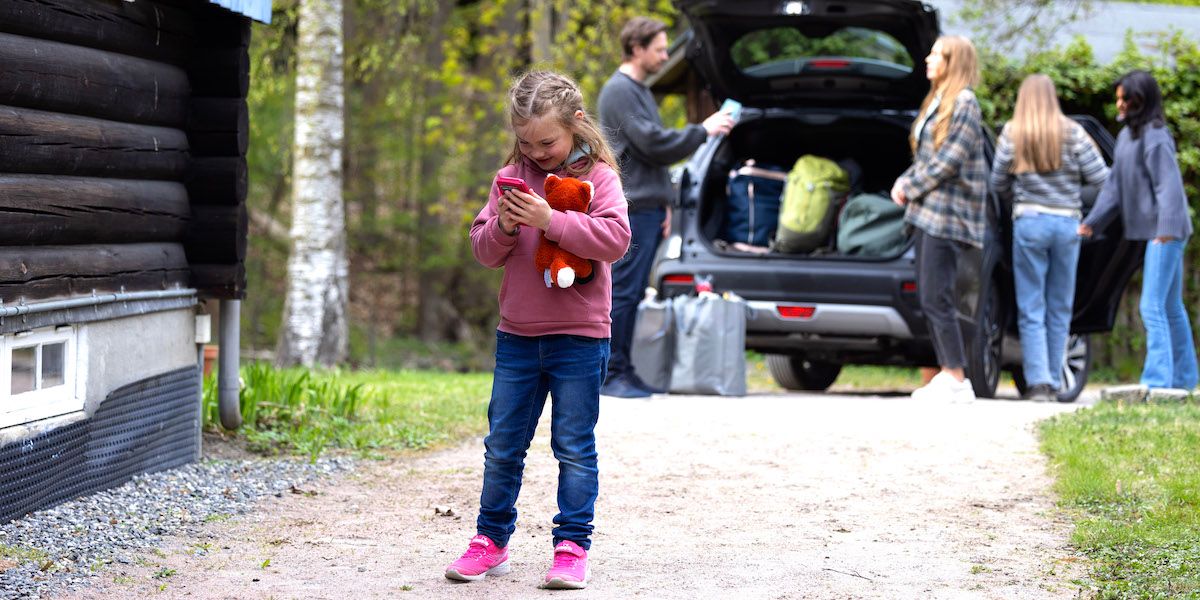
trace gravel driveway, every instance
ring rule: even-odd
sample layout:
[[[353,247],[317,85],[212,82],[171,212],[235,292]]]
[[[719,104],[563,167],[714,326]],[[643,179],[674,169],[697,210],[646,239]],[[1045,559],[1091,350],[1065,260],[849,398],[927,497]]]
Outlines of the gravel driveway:
[[[960,406],[917,403],[904,396],[828,395],[754,395],[741,398],[662,396],[647,400],[604,399],[598,431],[601,477],[590,587],[582,592],[551,592],[535,588],[550,561],[556,473],[545,418],[531,450],[518,509],[522,516],[510,546],[514,572],[479,583],[454,584],[441,577],[444,565],[461,553],[471,535],[481,482],[482,446],[479,440],[446,451],[381,462],[361,462],[354,472],[309,484],[312,492],[267,497],[253,513],[205,525],[198,538],[178,538],[133,564],[111,565],[95,586],[73,597],[302,598],[533,598],[553,595],[594,598],[1074,598],[1072,580],[1084,569],[1065,545],[1070,525],[1054,511],[1044,459],[1037,450],[1033,423],[1075,406],[986,399]],[[453,515],[437,515],[435,507],[450,507]]]

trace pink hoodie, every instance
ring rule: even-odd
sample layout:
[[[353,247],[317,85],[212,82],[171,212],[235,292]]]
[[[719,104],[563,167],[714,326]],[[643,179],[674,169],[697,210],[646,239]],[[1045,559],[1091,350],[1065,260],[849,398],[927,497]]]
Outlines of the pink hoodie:
[[[586,283],[577,283],[565,289],[546,287],[543,273],[534,266],[534,257],[541,231],[535,227],[521,226],[516,235],[509,236],[500,229],[497,208],[499,190],[493,181],[487,203],[474,220],[469,232],[475,257],[483,265],[492,268],[505,267],[499,297],[500,317],[499,330],[521,336],[567,334],[598,338],[610,338],[611,284],[611,264],[626,254],[631,236],[626,201],[618,175],[605,163],[597,163],[589,173],[578,178],[594,183],[594,194],[588,213],[553,211],[546,236],[566,250],[594,262],[594,278]],[[496,175],[523,178],[536,194],[544,197],[544,183],[547,173],[523,158],[519,164],[505,166]],[[570,176],[562,171],[557,171],[558,176]]]

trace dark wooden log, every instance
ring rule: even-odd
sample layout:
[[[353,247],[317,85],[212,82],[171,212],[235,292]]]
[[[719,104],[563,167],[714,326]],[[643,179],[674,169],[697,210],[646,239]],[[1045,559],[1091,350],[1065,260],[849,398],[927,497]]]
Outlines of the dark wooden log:
[[[28,247],[0,247],[0,299],[6,303],[67,296],[87,295],[93,292],[112,291],[156,290],[188,286],[189,271],[182,245],[160,243],[154,244],[56,246]]]
[[[208,48],[249,48],[252,37],[252,20],[248,17],[232,12],[214,4],[197,5],[193,4],[196,8],[195,15],[195,23],[198,30],[206,33],[194,42],[197,48],[201,50]]]
[[[221,97],[246,98],[249,88],[250,61],[247,48],[214,48],[198,51],[190,60],[186,67],[190,80],[193,95],[199,97]]]
[[[148,1],[100,0],[4,0],[0,5],[0,31],[51,40],[177,64],[184,64],[189,57],[197,32],[193,9]]]
[[[144,125],[138,125],[0,105],[0,172],[181,181],[186,174],[189,159],[186,135],[182,130]]]
[[[248,148],[249,111],[246,101],[240,98],[196,98],[192,101],[186,130],[192,156],[244,156]]]
[[[17,176],[0,174],[0,246],[16,246],[159,242],[181,242],[184,238],[190,213],[186,190],[181,183],[174,182],[43,176]]]
[[[242,264],[192,264],[191,269],[191,286],[197,289],[198,295],[204,298],[227,299],[241,299],[245,297],[246,289],[246,278],[245,269]]]
[[[190,92],[187,74],[180,68],[166,64],[104,51],[28,37],[0,33],[0,104],[121,121],[184,128]]]
[[[184,245],[189,263],[195,264],[210,263],[241,263],[246,257],[248,230],[248,217],[246,207],[243,203],[237,206],[225,206],[197,205],[192,208],[192,219],[187,229]]]
[[[231,206],[242,204],[246,198],[248,186],[248,170],[245,158],[239,157],[208,157],[194,159],[186,179],[188,194],[193,205],[222,205]]]
[[[203,33],[195,39],[197,47],[249,47],[251,38],[251,22],[249,18],[211,2],[198,2],[194,0],[153,0],[161,6],[191,11],[194,20],[195,30]]]

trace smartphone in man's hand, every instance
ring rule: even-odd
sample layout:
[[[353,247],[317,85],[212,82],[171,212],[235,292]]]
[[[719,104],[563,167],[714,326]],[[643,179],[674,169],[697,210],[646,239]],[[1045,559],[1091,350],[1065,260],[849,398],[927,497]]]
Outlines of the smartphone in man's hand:
[[[741,103],[731,98],[726,98],[718,112],[727,113],[735,122],[738,121],[742,107]]]

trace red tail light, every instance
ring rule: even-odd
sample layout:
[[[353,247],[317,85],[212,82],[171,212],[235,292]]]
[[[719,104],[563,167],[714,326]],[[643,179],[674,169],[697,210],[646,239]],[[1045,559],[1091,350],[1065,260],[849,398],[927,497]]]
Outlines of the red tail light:
[[[916,282],[912,281],[903,281],[902,284],[902,292],[909,293],[915,293],[917,290],[917,286]]]
[[[832,59],[821,59],[819,60],[813,60],[806,63],[811,67],[819,69],[842,69],[846,68],[850,65],[850,61],[846,60]]]
[[[777,310],[782,318],[797,319],[808,319],[812,317],[815,312],[815,306],[778,306]]]
[[[673,285],[687,285],[689,286],[694,285],[695,281],[694,275],[688,274],[676,274],[674,275],[668,275],[663,278],[664,284]]]

